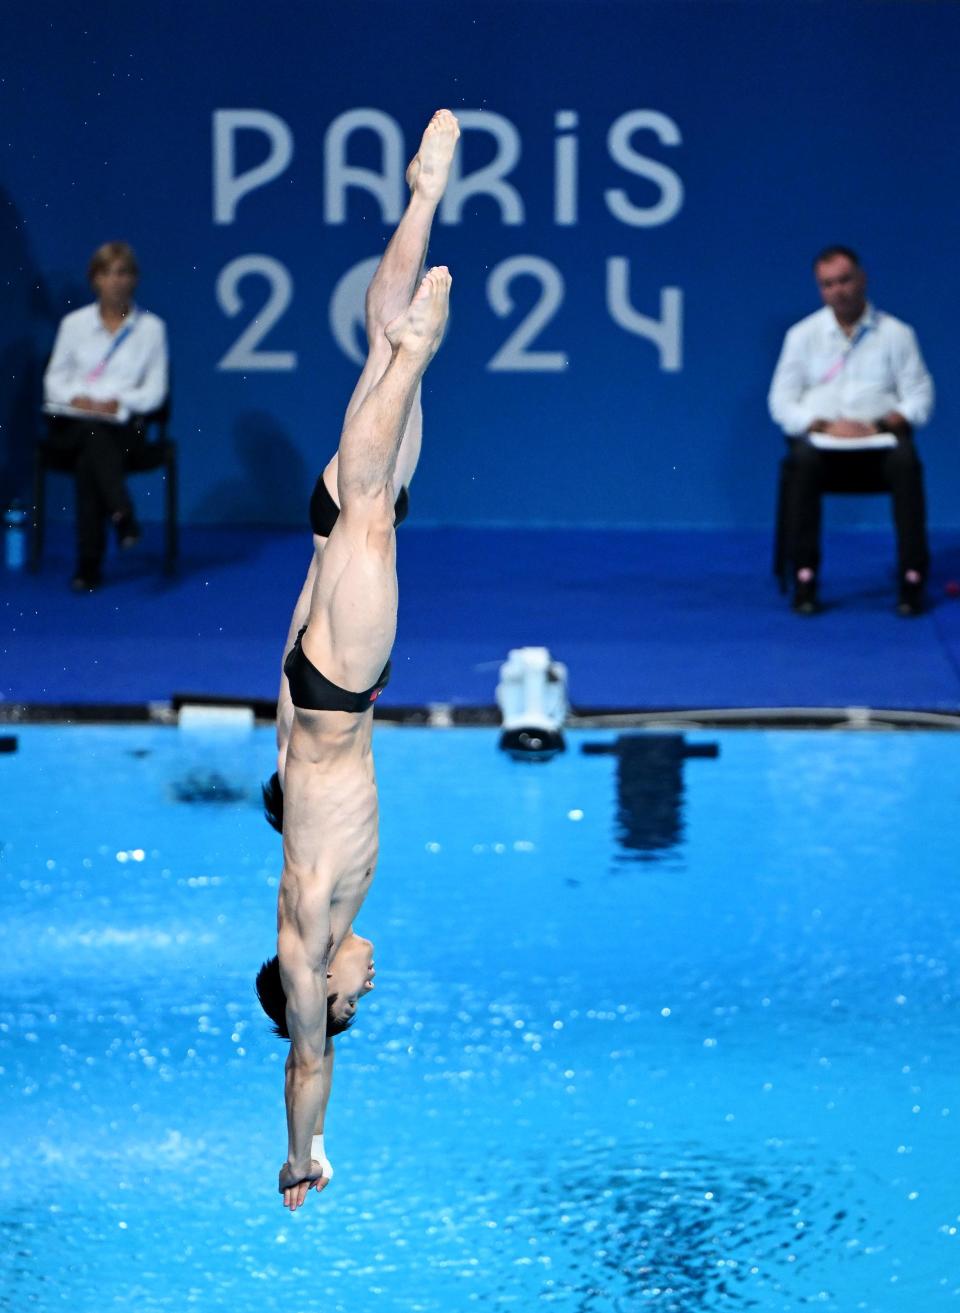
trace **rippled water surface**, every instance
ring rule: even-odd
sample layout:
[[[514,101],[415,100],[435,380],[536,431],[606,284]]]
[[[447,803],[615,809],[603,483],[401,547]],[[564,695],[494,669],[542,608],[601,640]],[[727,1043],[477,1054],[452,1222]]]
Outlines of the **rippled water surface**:
[[[381,868],[357,927],[376,941],[377,988],[342,1042],[326,1137],[336,1180],[292,1219],[281,1208],[274,1181],[285,1150],[281,1046],[258,1011],[251,980],[272,946],[280,843],[258,814],[259,779],[271,770],[271,734],[202,738],[171,729],[24,727],[16,754],[0,756],[3,914],[0,947],[0,1307],[74,1310],[228,1308],[234,1313],[555,1308],[559,1311],[859,1310],[922,1313],[960,1307],[960,1074],[958,1008],[960,738],[947,735],[730,732],[622,743],[614,732],[571,734],[566,756],[535,767],[502,758],[492,731],[377,730],[383,819]]]

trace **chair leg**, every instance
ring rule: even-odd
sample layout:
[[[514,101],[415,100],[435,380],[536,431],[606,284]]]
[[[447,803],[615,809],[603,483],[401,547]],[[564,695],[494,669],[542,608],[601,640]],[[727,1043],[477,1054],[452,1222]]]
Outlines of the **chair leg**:
[[[792,544],[788,540],[790,536],[788,521],[787,494],[787,483],[790,475],[788,462],[786,458],[780,462],[775,519],[775,531],[773,552],[772,571],[778,582],[780,594],[786,594]]]
[[[165,547],[164,570],[169,576],[175,572],[178,553],[177,492],[177,473],[176,452],[170,451],[165,464],[165,483],[166,505]]]
[[[33,510],[30,539],[29,568],[33,573],[39,570],[44,548],[45,510],[45,471],[41,453],[36,451],[34,459],[34,485]]]

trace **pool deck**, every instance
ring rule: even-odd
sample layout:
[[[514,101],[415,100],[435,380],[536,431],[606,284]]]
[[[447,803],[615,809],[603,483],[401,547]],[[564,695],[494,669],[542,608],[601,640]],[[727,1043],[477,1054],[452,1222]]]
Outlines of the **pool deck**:
[[[446,703],[462,707],[492,707],[498,666],[511,646],[545,645],[568,666],[574,707],[622,710],[724,707],[869,707],[960,711],[960,601],[946,590],[960,575],[960,535],[935,536],[930,612],[918,619],[902,621],[893,612],[892,539],[888,533],[849,530],[826,536],[822,615],[810,620],[793,616],[769,574],[769,535],[759,532],[427,528],[405,525],[400,540],[401,616],[390,689],[384,700],[392,709]],[[0,574],[3,618],[0,711],[9,720],[22,708],[161,703],[181,694],[265,701],[275,697],[283,637],[309,556],[304,534],[290,530],[194,528],[184,531],[179,573],[170,580],[160,572],[159,528],[152,524],[137,551],[108,561],[105,586],[95,595],[73,596],[65,586],[71,563],[67,528],[54,525],[42,573]]]

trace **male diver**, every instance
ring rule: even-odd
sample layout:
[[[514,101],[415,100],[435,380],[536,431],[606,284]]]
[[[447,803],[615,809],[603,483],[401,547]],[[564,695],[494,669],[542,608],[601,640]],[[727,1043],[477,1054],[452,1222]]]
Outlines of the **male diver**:
[[[352,932],[352,922],[369,888],[377,856],[377,797],[371,748],[373,704],[387,681],[397,613],[395,526],[398,517],[397,494],[412,474],[420,444],[420,381],[441,340],[448,313],[450,275],[444,267],[429,270],[417,287],[433,217],[447,179],[459,131],[455,116],[443,109],[432,118],[407,173],[411,199],[366,296],[369,355],[346,415],[337,455],[324,472],[310,503],[316,548],[294,615],[278,718],[278,772],[271,789],[284,842],[284,865],[278,902],[278,955],[257,976],[258,995],[280,1034],[291,1040],[285,1082],[289,1150],[278,1181],[286,1208],[301,1207],[310,1188],[323,1189],[332,1174],[323,1153],[322,1132],[334,1065],[331,1037],[351,1024],[358,999],[373,986],[372,945]]]
[[[345,414],[345,423],[350,420],[388,365],[392,353],[385,332],[386,325],[405,310],[422,275],[435,212],[444,193],[459,133],[459,124],[450,110],[440,109],[430,119],[417,152],[405,173],[411,194],[408,205],[371,280],[365,299],[365,325],[369,353]],[[313,539],[313,552],[304,584],[294,610],[283,654],[285,659],[301,627],[305,624],[321,555],[340,512],[337,485],[338,453],[334,454],[317,481],[310,500],[309,515]],[[418,463],[422,437],[422,405],[418,387],[403,435],[393,474],[396,527],[407,517],[409,506],[408,488]],[[281,670],[277,717],[278,767],[264,790],[268,819],[282,833],[284,764],[293,714],[287,675]]]

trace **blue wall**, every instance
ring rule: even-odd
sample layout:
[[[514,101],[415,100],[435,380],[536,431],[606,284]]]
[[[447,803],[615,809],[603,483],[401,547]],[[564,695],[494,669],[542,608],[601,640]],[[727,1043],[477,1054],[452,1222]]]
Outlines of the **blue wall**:
[[[817,305],[808,259],[822,243],[841,240],[861,248],[877,303],[914,324],[940,392],[937,416],[923,438],[935,525],[958,526],[960,399],[951,371],[958,264],[956,249],[959,6],[888,3],[575,3],[553,0],[253,5],[173,3],[165,12],[112,3],[76,8],[52,1],[6,19],[0,155],[0,495],[25,486],[39,368],[61,313],[87,298],[82,275],[91,249],[110,237],[130,239],[144,266],[139,300],[169,322],[175,377],[175,432],[182,445],[184,518],[199,521],[300,523],[309,484],[333,447],[357,367],[348,357],[352,268],[382,251],[401,200],[401,169],[436,105],[472,112],[461,150],[465,175],[517,145],[519,158],[502,180],[501,199],[480,194],[437,223],[431,255],[455,271],[453,329],[427,380],[425,451],[413,502],[420,522],[532,521],[745,526],[769,522],[778,436],[766,416],[765,391],[785,327]],[[293,154],[278,176],[232,203],[224,185],[215,195],[214,115],[239,109],[270,115],[276,142],[256,128],[235,131],[235,175],[254,168],[286,140]],[[380,126],[347,136],[344,159],[374,171],[397,164],[381,193],[337,186],[337,133],[357,110]],[[245,364],[236,339],[289,282],[290,300]],[[683,320],[661,346],[636,331],[636,313],[659,319],[662,298]],[[538,306],[549,313],[527,348],[503,348]],[[268,272],[238,278],[248,256]]]

